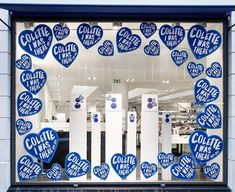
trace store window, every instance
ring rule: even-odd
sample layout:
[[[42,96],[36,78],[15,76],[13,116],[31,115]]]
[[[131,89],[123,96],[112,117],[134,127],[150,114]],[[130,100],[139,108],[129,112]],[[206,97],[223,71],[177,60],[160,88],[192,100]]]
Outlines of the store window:
[[[222,22],[149,22],[136,21],[106,22],[73,22],[69,21],[57,22],[21,22],[16,22],[15,47],[15,135],[14,149],[15,153],[15,181],[21,183],[48,182],[102,182],[106,183],[117,182],[185,182],[189,183],[198,182],[224,182],[224,165],[224,96],[223,77],[224,73],[223,26]]]

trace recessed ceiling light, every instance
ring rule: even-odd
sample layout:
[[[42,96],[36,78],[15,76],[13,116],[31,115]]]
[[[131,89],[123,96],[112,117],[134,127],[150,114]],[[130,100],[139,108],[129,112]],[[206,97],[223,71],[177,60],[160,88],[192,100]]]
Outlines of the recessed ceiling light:
[[[130,80],[131,79],[126,79],[126,82],[129,82]]]
[[[91,80],[92,78],[93,77],[88,77],[88,80]]]
[[[94,76],[92,80],[96,80],[96,76],[95,78]]]
[[[55,77],[60,78],[61,78],[61,75],[58,75]]]
[[[135,80],[136,79],[131,79],[131,82],[134,82]]]

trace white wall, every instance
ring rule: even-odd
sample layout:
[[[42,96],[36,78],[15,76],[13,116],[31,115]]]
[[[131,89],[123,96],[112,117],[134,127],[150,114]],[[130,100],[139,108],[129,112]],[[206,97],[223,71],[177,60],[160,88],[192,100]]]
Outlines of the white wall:
[[[0,172],[1,170],[0,179],[0,192],[5,192],[8,188],[10,184],[10,127],[10,90],[10,81],[11,77],[10,68],[10,33],[7,27],[0,22]],[[9,12],[1,9],[0,10],[0,18],[6,22],[8,24],[10,24],[8,13]]]

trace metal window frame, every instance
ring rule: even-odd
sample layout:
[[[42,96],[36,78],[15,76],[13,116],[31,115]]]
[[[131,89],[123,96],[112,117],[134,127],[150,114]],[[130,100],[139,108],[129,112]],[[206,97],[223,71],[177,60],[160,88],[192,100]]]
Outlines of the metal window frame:
[[[97,189],[111,187],[126,187],[130,188],[137,187],[153,187],[162,189],[187,189],[202,190],[204,188],[210,190],[222,188],[222,191],[229,190],[227,186],[228,180],[227,176],[228,172],[228,20],[229,14],[215,15],[217,14],[192,14],[190,17],[184,14],[170,15],[166,16],[158,13],[152,14],[146,14],[141,12],[141,7],[134,13],[123,12],[123,7],[127,7],[129,6],[113,7],[110,9],[108,14],[99,13],[99,6],[95,6],[91,8],[89,13],[78,13],[69,18],[69,13],[61,16],[60,13],[50,15],[40,13],[40,9],[38,13],[33,12],[25,14],[20,14],[16,12],[11,12],[11,22],[12,26],[11,41],[11,48],[12,52],[11,59],[11,133],[11,185],[10,189],[17,188],[36,187],[67,187],[78,188],[89,187]],[[17,161],[15,157],[16,147],[15,139],[16,139],[15,125],[16,93],[15,95],[16,86],[15,82],[16,78],[15,74],[16,46],[17,41],[15,35],[17,22],[31,21],[36,22],[56,22],[61,21],[97,21],[102,22],[124,21],[134,21],[138,22],[143,21],[151,21],[155,20],[161,22],[219,22],[223,23],[223,101],[224,105],[223,116],[223,136],[224,141],[223,160],[224,166],[223,177],[223,181],[221,182],[185,181],[173,181],[167,182],[163,181],[153,182],[103,182],[102,183],[98,182],[50,182],[40,181],[20,182],[16,182],[17,173],[16,172],[16,163]],[[113,10],[115,10],[115,14],[111,14]],[[121,12],[118,14],[118,9]]]

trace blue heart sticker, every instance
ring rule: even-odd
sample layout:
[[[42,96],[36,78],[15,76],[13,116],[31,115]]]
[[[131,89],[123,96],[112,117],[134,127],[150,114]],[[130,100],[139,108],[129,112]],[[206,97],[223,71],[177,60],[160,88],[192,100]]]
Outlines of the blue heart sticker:
[[[31,57],[27,54],[23,54],[21,57],[21,59],[16,60],[16,67],[21,70],[31,70],[32,66],[32,61]]]
[[[184,28],[180,26],[176,26],[172,27],[169,25],[163,25],[159,30],[159,34],[160,38],[164,44],[168,47],[168,49],[172,50],[178,46],[183,40],[185,36],[185,32]]]
[[[65,39],[68,35],[69,37],[70,31],[70,30],[67,26],[63,26],[60,24],[56,24],[53,28],[53,32],[56,39],[58,41]]]
[[[17,105],[18,115],[21,117],[26,116],[30,116],[35,114],[41,111],[42,107],[42,103],[40,99],[34,98],[33,99],[33,95],[30,92],[26,91],[24,91],[20,93],[17,99]]]
[[[133,51],[139,48],[141,44],[141,40],[140,36],[136,34],[132,34],[132,30],[126,27],[122,27],[124,28],[119,29],[118,33],[117,31],[116,40],[117,48],[119,53],[123,53]]]
[[[205,166],[203,170],[205,175],[209,178],[212,179],[216,180],[218,177],[220,173],[220,165],[217,163],[213,163],[210,165]]]
[[[173,50],[171,54],[171,57],[174,62],[177,66],[181,66],[188,58],[188,53],[185,51],[183,51]]]
[[[38,58],[43,59],[45,58],[50,48],[53,38],[52,30],[46,25],[42,24],[37,26],[36,26],[33,31],[29,30],[25,30],[20,33],[18,37],[18,41],[21,48],[28,53]]]
[[[41,69],[37,69],[33,72],[29,71],[25,71],[21,73],[20,80],[23,86],[29,91],[35,95],[40,91],[46,82],[47,78],[47,75],[45,71]]]
[[[194,25],[189,29],[187,37],[188,39],[188,43],[190,47],[192,52],[196,59],[200,59],[205,57],[209,55],[215,51],[219,48],[222,42],[222,39],[221,35],[218,31],[214,30],[210,30],[206,31],[206,30],[203,26],[199,25]]]
[[[189,62],[191,63],[188,63],[187,68],[188,72],[193,79],[199,76],[203,73],[204,69],[204,66],[201,64],[197,64],[193,62]]]
[[[125,156],[123,154],[117,153],[113,155],[111,159],[111,164],[116,173],[123,179],[127,178],[133,171],[136,168],[137,164],[137,159],[133,154],[129,154]]]
[[[154,164],[151,164],[147,162],[143,162],[141,165],[141,169],[142,173],[146,179],[150,178],[151,177],[156,173],[158,169],[157,165],[153,163]]]
[[[22,118],[18,118],[20,119],[17,119],[16,124],[16,129],[19,135],[23,135],[27,133],[32,129],[33,125],[30,121],[26,121]]]
[[[140,29],[140,30],[144,36],[148,39],[149,38],[157,31],[157,27],[155,23],[151,23],[143,22],[142,24],[141,22]]]
[[[201,104],[208,103],[215,101],[219,96],[220,95],[220,91],[219,91],[218,87],[210,85],[210,82],[206,79],[202,78],[197,81],[194,87],[194,96],[197,104]]]
[[[217,106],[213,104],[210,104],[206,106],[205,110],[206,111],[199,114],[196,119],[198,125],[203,128],[210,129],[216,129],[221,128],[222,123],[222,119],[221,112],[218,106]]]
[[[152,56],[156,56],[160,55],[160,43],[159,45],[158,41],[154,40],[151,40],[149,43],[149,45],[147,45],[144,47],[144,51],[146,55]]]
[[[61,180],[62,178],[62,168],[58,163],[54,163],[51,167],[51,169],[48,169],[46,173],[47,178],[50,180]]]
[[[222,138],[217,135],[214,135],[208,136],[206,132],[199,130],[194,132],[190,135],[189,142],[190,149],[198,165],[202,165],[210,161],[215,158],[222,152],[224,144]]]
[[[17,166],[18,176],[20,181],[29,180],[35,179],[35,178],[39,177],[42,173],[43,169],[40,163],[36,162],[33,162],[33,159],[28,155],[23,155],[18,161]]]
[[[25,136],[24,141],[24,147],[27,152],[31,155],[44,162],[49,163],[50,163],[55,153],[58,146],[58,143],[59,139],[56,131],[51,128],[43,128],[38,134],[32,133],[29,134]]]
[[[163,152],[162,152],[158,154],[157,158],[160,164],[164,169],[168,168],[172,163],[173,165],[174,159],[174,155],[171,153],[167,153],[167,154]]]
[[[99,26],[97,25],[91,26],[85,23],[81,23],[83,24],[80,24],[77,30],[77,34],[79,39],[84,47],[87,49],[91,48],[93,46],[100,41],[103,36],[103,29]]]
[[[103,43],[103,45],[99,46],[98,51],[99,54],[103,56],[113,56],[114,54],[114,47],[112,42],[108,40],[105,40]]]
[[[68,154],[65,159],[65,164],[66,174],[67,178],[73,178],[82,176],[87,174],[90,170],[90,163],[89,161],[85,159],[81,159],[80,155],[79,154],[75,152],[72,152]]]
[[[171,173],[175,178],[185,180],[195,179],[196,177],[196,167],[195,162],[192,156],[188,155],[189,154],[185,154],[181,156],[180,155],[179,161],[171,166]]]
[[[54,45],[52,51],[53,55],[58,62],[62,65],[67,68],[73,63],[76,58],[78,54],[79,50],[78,46],[74,43],[72,42],[70,42],[65,45],[61,43],[58,43]]]
[[[209,66],[206,70],[206,74],[208,77],[215,78],[221,78],[222,76],[222,71],[223,71],[221,66],[220,63],[216,62],[213,62],[210,67]]]
[[[99,166],[95,166],[93,169],[93,171],[94,175],[101,179],[106,180],[109,174],[110,169],[108,164],[104,162]]]

